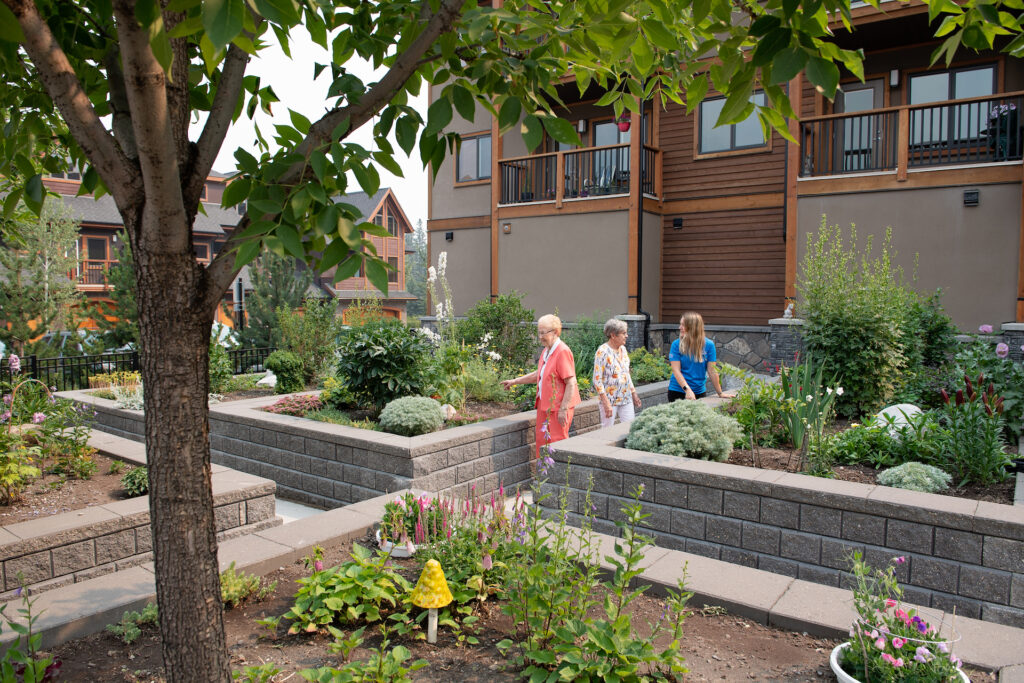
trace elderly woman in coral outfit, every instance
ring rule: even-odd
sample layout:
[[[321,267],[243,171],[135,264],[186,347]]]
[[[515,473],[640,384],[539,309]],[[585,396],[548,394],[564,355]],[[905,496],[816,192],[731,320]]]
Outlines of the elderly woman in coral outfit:
[[[536,383],[538,387],[535,405],[537,410],[536,429],[536,454],[539,459],[542,445],[565,439],[568,435],[575,407],[580,401],[576,379],[575,364],[572,352],[560,338],[562,327],[560,319],[553,315],[544,315],[538,321],[537,335],[543,347],[536,371],[510,380],[503,380],[502,385],[507,390],[511,385]]]

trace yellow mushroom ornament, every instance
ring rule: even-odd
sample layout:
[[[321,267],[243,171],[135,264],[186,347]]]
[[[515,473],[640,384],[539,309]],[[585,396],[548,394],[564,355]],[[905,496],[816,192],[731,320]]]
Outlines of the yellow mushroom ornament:
[[[411,596],[413,604],[419,607],[428,609],[428,624],[427,641],[432,644],[436,643],[437,625],[437,609],[442,608],[451,603],[453,598],[441,567],[437,560],[429,559],[426,563]]]

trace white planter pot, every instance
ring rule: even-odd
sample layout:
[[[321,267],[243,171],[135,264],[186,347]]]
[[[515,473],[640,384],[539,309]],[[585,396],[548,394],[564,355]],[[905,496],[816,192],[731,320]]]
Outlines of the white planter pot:
[[[378,528],[375,533],[376,540],[379,548],[384,552],[395,558],[409,558],[414,553],[410,553],[408,549],[405,545],[396,545],[388,541],[382,541],[380,531]],[[413,546],[413,552],[415,552],[415,546]]]
[[[849,642],[844,642],[834,648],[831,653],[830,658],[830,667],[840,683],[860,683],[859,679],[852,677],[843,670],[840,665],[840,659],[842,651],[851,645]],[[969,678],[960,670],[960,677],[964,683],[970,683]]]

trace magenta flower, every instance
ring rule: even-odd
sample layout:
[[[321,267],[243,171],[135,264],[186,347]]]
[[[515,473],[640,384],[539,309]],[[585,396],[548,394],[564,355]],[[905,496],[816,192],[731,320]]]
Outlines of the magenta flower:
[[[901,649],[906,642],[906,640],[899,637],[894,637],[892,642],[895,649]]]
[[[875,642],[875,647],[881,650],[885,649],[886,645],[886,641],[884,637],[879,637]],[[885,656],[887,655],[883,655],[883,657]]]
[[[10,394],[5,394],[2,399],[3,403],[4,404],[9,406],[12,402],[12,395]]]
[[[901,556],[894,558],[894,560],[895,564],[900,565],[905,564],[906,560],[905,556]]]
[[[542,434],[546,436],[550,436],[549,431],[548,425],[548,421],[546,420],[542,423],[541,428],[541,430]]]
[[[1001,342],[996,345],[995,353],[997,357],[1001,359],[1005,359],[1009,354],[1009,348],[1007,344]]]
[[[482,562],[482,566],[484,571],[492,569],[493,565],[493,561],[491,555],[488,553],[483,555]]]
[[[11,373],[16,374],[21,371],[21,366],[20,359],[18,355],[12,353],[9,357],[8,362]]]
[[[323,571],[324,567],[323,561],[318,559],[314,563],[314,571],[318,572]]]
[[[887,599],[885,603],[887,608],[891,608],[897,605],[896,601],[890,598],[891,599]]]
[[[35,412],[32,417],[32,423],[36,424],[40,424],[44,422],[46,418],[45,414],[41,412]]]
[[[985,334],[989,334],[993,332],[993,326],[988,324],[984,324],[978,327],[980,333]]]
[[[11,417],[11,411],[8,410],[0,414],[0,423],[6,423]]]

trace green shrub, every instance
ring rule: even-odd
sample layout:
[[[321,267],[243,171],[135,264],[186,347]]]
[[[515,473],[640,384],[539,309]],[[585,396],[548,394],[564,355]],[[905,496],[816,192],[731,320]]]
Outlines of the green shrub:
[[[379,320],[349,330],[342,335],[338,347],[337,378],[347,386],[356,400],[375,411],[379,410],[390,401],[403,396],[413,396],[422,394],[428,379],[425,372],[431,350],[430,343],[420,334],[397,321]]]
[[[380,413],[379,420],[381,426],[384,431],[405,436],[413,436],[437,431],[443,425],[444,417],[440,404],[433,399],[424,397],[402,397],[389,402]]]
[[[125,387],[114,385],[112,389],[114,395],[115,407],[119,409],[136,410],[144,410],[144,392],[142,382],[136,385]]]
[[[495,301],[481,300],[466,312],[466,318],[456,323],[456,335],[469,345],[475,347],[481,344],[483,339],[490,336],[485,345],[487,349],[495,352],[501,356],[499,363],[505,368],[528,365],[532,359],[536,346],[535,330],[532,324],[535,318],[534,310],[525,308],[522,303],[524,294],[514,291],[499,295]]]
[[[631,449],[674,455],[722,461],[727,460],[735,442],[743,436],[743,431],[736,420],[713,410],[707,405],[698,401],[677,401],[644,410],[631,425],[625,446]]]
[[[228,381],[223,393],[229,394],[233,392],[242,391],[250,391],[259,388],[256,383],[265,376],[265,373],[253,373],[237,375],[232,375]]]
[[[129,645],[135,642],[141,634],[141,627],[150,624],[156,624],[158,619],[158,609],[156,603],[148,603],[141,612],[128,611],[123,614],[121,621],[116,624],[107,625],[106,631],[119,638],[124,644]]]
[[[510,396],[503,388],[500,383],[501,379],[499,372],[499,367],[496,363],[479,358],[473,358],[465,365],[465,389],[467,397],[480,401],[489,402],[503,402],[509,400]]]
[[[729,406],[730,413],[739,423],[745,435],[743,445],[750,448],[757,458],[757,447],[775,447],[784,442],[787,433],[785,423],[785,403],[780,382],[765,382],[746,372],[743,386]]]
[[[215,338],[211,338],[209,350],[209,380],[210,384],[209,391],[216,394],[222,394],[227,392],[229,384],[233,376],[233,365],[226,348],[217,342]]]
[[[607,341],[603,329],[606,318],[599,315],[592,317],[580,316],[571,327],[565,325],[561,339],[569,346],[573,354],[577,378],[591,378],[593,374],[594,361],[597,349]]]
[[[236,572],[234,560],[220,575],[221,593],[222,601],[228,608],[233,608],[250,598],[257,602],[262,601],[276,589],[277,582],[265,583],[260,576],[243,572]]]
[[[945,446],[945,433],[935,413],[927,412],[910,416],[905,424],[893,425],[882,420],[866,419],[863,425],[856,424],[828,439],[827,448],[836,461],[847,464],[863,464],[878,469],[884,469],[915,461],[942,467],[942,453]]]
[[[22,492],[31,479],[40,476],[40,470],[30,463],[40,456],[40,448],[35,446],[30,447],[21,442],[20,438],[14,437],[5,430],[0,429],[0,504],[7,505],[20,498]]]
[[[958,331],[944,310],[941,303],[942,290],[938,288],[934,293],[926,297],[922,297],[913,303],[911,314],[917,321],[921,361],[927,367],[937,367],[947,362],[951,353],[957,346],[956,336]]]
[[[135,467],[124,475],[121,479],[121,484],[128,497],[135,497],[147,494],[149,489],[148,470],[146,467]]]
[[[275,393],[280,394],[297,392],[305,388],[302,363],[299,357],[290,351],[276,350],[266,358],[265,367],[273,372],[276,377]]]
[[[928,410],[943,406],[942,391],[951,389],[959,380],[959,375],[951,364],[945,364],[937,367],[923,365],[914,370],[908,370],[893,400],[894,403],[909,403]]]
[[[855,227],[851,226],[851,246],[844,245],[842,232],[838,226],[829,226],[824,215],[817,236],[808,233],[807,249],[800,268],[798,287],[806,348],[822,359],[826,378],[836,375],[845,392],[835,403],[838,414],[850,417],[873,413],[891,401],[898,379],[908,367],[907,344],[916,341],[917,323],[912,314],[912,306],[918,296],[903,283],[901,270],[892,265],[891,229],[887,231],[878,256],[872,256],[872,239],[868,239],[863,252],[858,249]]]
[[[351,392],[344,383],[335,377],[327,377],[324,382],[323,389],[320,394],[320,400],[323,405],[337,410],[341,410],[353,406],[355,401]]]
[[[304,301],[302,311],[280,308],[276,311],[281,335],[281,349],[295,353],[301,365],[302,379],[303,384],[311,384],[317,376],[326,372],[331,361],[334,347],[342,328],[342,319],[336,316],[337,303],[332,299],[308,299]]]
[[[936,467],[912,461],[884,471],[877,476],[877,483],[886,486],[930,493],[938,493],[948,489],[951,479],[950,475]]]
[[[658,351],[652,352],[643,347],[639,347],[629,354],[630,360],[630,374],[635,385],[665,381],[670,377],[671,369],[667,359]]]
[[[1011,464],[1011,457],[1006,453],[1003,431],[1004,423],[1000,400],[991,387],[985,388],[984,377],[979,376],[976,387],[969,378],[965,378],[965,388],[957,391],[954,398],[948,398],[946,403],[940,411],[940,419],[945,429],[943,447],[944,462],[937,463],[953,476],[959,488],[971,482],[986,484],[1003,481],[1007,476],[1006,468]]]
[[[1024,432],[1024,363],[1015,362],[1008,358],[1000,358],[997,354],[997,348],[984,336],[974,335],[973,339],[959,350],[955,358],[958,379],[964,375],[975,377],[981,374],[994,385],[995,391],[1003,398],[1003,413],[1006,435],[1016,441]]]

